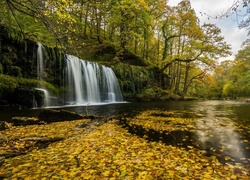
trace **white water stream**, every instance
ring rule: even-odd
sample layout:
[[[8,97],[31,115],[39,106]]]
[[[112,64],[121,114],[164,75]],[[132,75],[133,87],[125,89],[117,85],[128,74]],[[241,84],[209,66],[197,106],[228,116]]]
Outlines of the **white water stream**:
[[[112,69],[108,67],[101,65],[101,66],[96,63],[92,62],[85,61],[76,57],[72,55],[67,55],[66,78],[66,86],[68,90],[67,96],[67,100],[68,104],[72,105],[87,104],[118,102],[122,102],[123,100],[122,94],[119,85],[118,81]]]

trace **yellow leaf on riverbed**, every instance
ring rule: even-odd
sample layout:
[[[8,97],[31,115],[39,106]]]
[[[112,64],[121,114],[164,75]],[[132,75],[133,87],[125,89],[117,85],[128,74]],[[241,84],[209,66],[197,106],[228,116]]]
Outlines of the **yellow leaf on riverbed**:
[[[153,152],[149,152],[144,155],[146,156],[153,156],[155,154]]]
[[[141,179],[139,178],[145,179],[146,175],[147,177],[148,172],[147,171],[143,171],[139,173],[139,177],[136,179]]]
[[[170,178],[174,178],[175,172],[170,170],[168,172]]]
[[[236,175],[231,175],[231,177],[229,178],[233,179],[237,179]]]
[[[108,170],[102,173],[105,177],[108,177],[110,173],[110,171]]]
[[[64,170],[61,170],[60,173],[62,175],[66,175],[68,172]]]
[[[99,180],[112,179],[150,180],[157,179],[208,179],[236,179],[248,179],[249,175],[247,169],[237,163],[237,167],[243,173],[232,175],[239,172],[235,170],[236,165],[223,164],[219,162],[216,156],[203,156],[207,151],[201,151],[190,144],[189,149],[164,144],[163,142],[153,142],[142,138],[134,134],[131,134],[117,123],[109,122],[96,127],[76,129],[75,127],[80,124],[87,121],[75,121],[59,123],[54,123],[46,125],[15,128],[15,131],[10,129],[1,132],[11,140],[21,137],[34,137],[34,132],[39,133],[39,136],[54,137],[58,135],[65,138],[59,142],[52,143],[48,147],[31,151],[24,155],[6,159],[0,170],[0,176],[8,177],[10,179],[27,179],[31,180],[44,179],[51,177],[51,179],[95,179]],[[153,116],[142,121],[135,118],[137,124],[145,124],[149,128],[161,131],[163,127],[168,131],[172,127],[171,123],[174,123],[174,118],[170,119],[159,113],[159,117]],[[179,124],[183,124],[181,118],[178,118]],[[166,121],[165,125],[160,123]],[[184,128],[178,125],[177,128]],[[153,118],[158,118],[158,122]]]

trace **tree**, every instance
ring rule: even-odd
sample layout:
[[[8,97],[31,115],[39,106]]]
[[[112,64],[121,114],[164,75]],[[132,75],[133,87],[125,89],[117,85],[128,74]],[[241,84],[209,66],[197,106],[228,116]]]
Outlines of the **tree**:
[[[55,1],[49,0],[38,1],[34,0],[26,0],[22,1],[16,0],[8,0],[4,1],[1,1],[3,7],[0,13],[1,17],[1,24],[18,29],[22,32],[23,35],[31,37],[34,36],[34,39],[37,39],[32,31],[38,32],[36,34],[43,32],[43,33],[47,31],[53,35],[56,42],[54,43],[59,43],[60,46],[64,45],[60,42],[64,39],[68,37],[67,35],[69,31],[74,31],[74,27],[73,25],[75,21],[72,17],[70,13],[72,10],[73,4],[73,0],[66,1],[64,0]],[[7,12],[9,16],[5,16],[5,12]],[[50,42],[53,39],[50,37]]]
[[[242,97],[250,96],[250,84],[249,80],[250,76],[250,56],[249,49],[250,51],[250,46],[246,46],[246,47],[238,52],[232,66],[230,76],[230,81],[231,83],[229,87],[234,86],[235,90],[235,95],[238,96],[244,96]]]
[[[165,0],[68,0],[59,0],[55,1],[51,0],[26,0],[22,1],[16,0],[0,0],[3,9],[0,10],[1,24],[13,27],[22,31],[25,36],[32,37],[33,41],[38,41],[51,46],[59,46],[64,47],[66,51],[77,53],[83,52],[88,54],[88,48],[101,48],[106,50],[114,54],[113,59],[120,60],[128,54],[139,59],[143,60],[143,64],[147,65],[156,71],[156,84],[165,89],[169,89],[173,92],[183,97],[190,93],[189,89],[197,82],[206,82],[201,80],[211,68],[215,66],[216,61],[219,57],[227,55],[231,48],[224,42],[224,38],[220,34],[220,29],[212,24],[205,24],[201,26],[199,21],[189,1],[182,1],[175,7],[169,7]]]
[[[220,36],[221,30],[213,24],[204,24],[201,27],[193,9],[188,1],[182,1],[176,8],[171,12],[171,16],[168,16],[163,24],[162,34],[163,34],[164,44],[161,69],[162,73],[167,72],[171,80],[170,87],[176,94],[180,94],[183,98],[185,96],[192,81],[200,75],[202,75],[205,73],[200,73],[191,75],[193,70],[199,67],[205,71],[210,67],[214,66],[216,61],[219,57],[224,56],[230,54],[230,46],[224,41],[224,37]]]
[[[233,61],[231,60],[221,62],[221,63],[217,68],[213,75],[213,76],[219,87],[218,92],[219,97],[224,98],[250,97],[250,85],[249,81],[250,75],[250,56],[249,49],[250,51],[250,46],[245,46],[244,49],[240,50]]]

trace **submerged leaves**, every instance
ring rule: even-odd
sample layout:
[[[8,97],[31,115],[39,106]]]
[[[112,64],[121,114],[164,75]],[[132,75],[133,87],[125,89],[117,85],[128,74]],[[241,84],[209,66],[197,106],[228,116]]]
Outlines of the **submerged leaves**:
[[[2,131],[8,138],[27,137],[31,135],[54,137],[64,137],[65,140],[51,144],[46,149],[34,150],[28,154],[7,159],[0,170],[0,176],[9,179],[21,178],[34,179],[41,179],[45,178],[54,179],[131,179],[184,179],[226,179],[235,178],[246,179],[249,174],[243,166],[239,165],[235,167],[231,165],[222,165],[215,156],[209,157],[204,156],[202,151],[190,146],[189,151],[182,148],[164,144],[160,142],[150,142],[144,139],[131,134],[125,129],[119,126],[117,121],[113,120],[99,126],[93,127],[91,131],[86,128],[73,128],[88,120],[82,120],[78,121],[74,121],[58,123],[53,123],[49,125],[22,127]]]
[[[189,131],[195,128],[195,122],[194,118],[184,118],[176,116],[179,112],[163,112],[159,110],[156,110],[152,111],[145,111],[140,114],[134,118],[132,119],[128,119],[128,124],[132,126],[135,125],[141,125],[143,128],[148,129],[152,129],[158,131],[175,131],[180,130],[184,131],[185,130],[189,130]]]

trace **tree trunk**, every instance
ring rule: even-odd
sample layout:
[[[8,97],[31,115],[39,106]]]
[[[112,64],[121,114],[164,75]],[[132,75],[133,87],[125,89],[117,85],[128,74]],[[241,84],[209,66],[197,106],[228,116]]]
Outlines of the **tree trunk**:
[[[84,20],[84,29],[83,34],[86,38],[87,36],[87,31],[88,17],[89,8],[89,4],[87,1],[86,6],[86,10]]]
[[[176,78],[175,91],[174,89],[175,94],[178,94],[179,92],[180,83],[181,75],[181,62],[177,62],[177,69],[176,67],[177,71],[176,74]]]
[[[97,39],[100,44],[102,43],[101,40],[100,36],[101,26],[100,28],[101,20],[101,13],[98,13],[98,11],[97,7],[95,7],[94,12],[95,12],[96,26],[96,35]]]
[[[188,78],[189,74],[190,64],[189,62],[186,62],[185,75],[184,81],[184,85],[182,93],[182,97],[183,99],[185,95],[186,95],[188,87]]]

